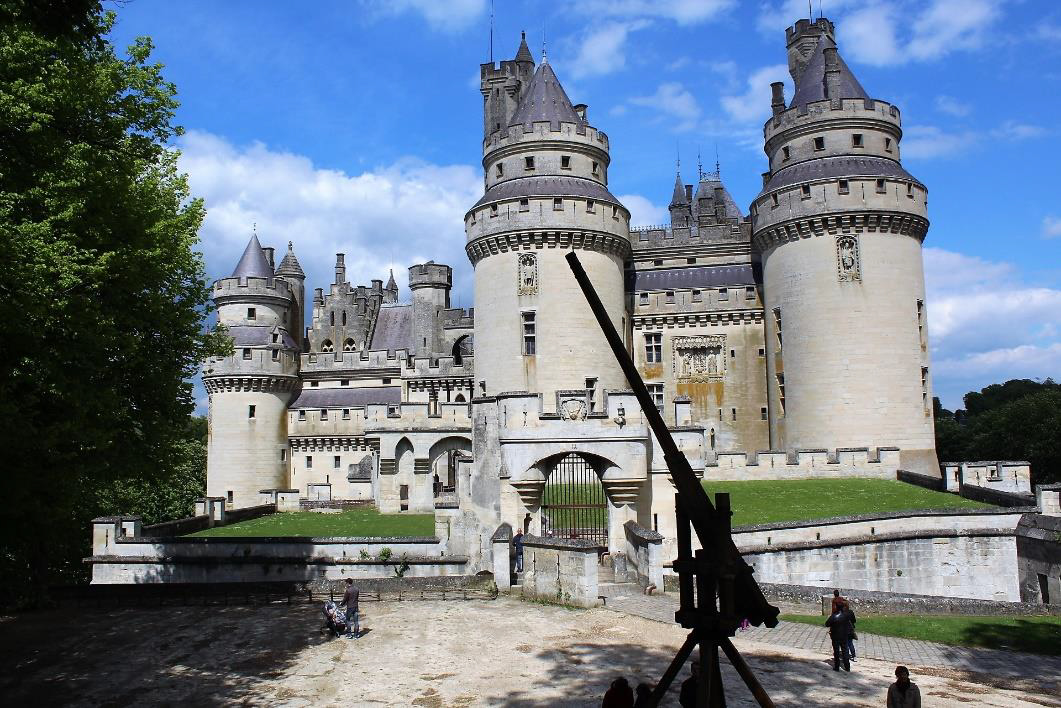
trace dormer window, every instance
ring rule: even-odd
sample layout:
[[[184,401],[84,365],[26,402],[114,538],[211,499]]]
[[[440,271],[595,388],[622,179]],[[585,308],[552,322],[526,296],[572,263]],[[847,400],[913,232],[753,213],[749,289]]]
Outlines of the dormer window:
[[[274,332],[273,334],[272,332],[272,342],[274,343],[278,343],[279,339],[279,334]]]
[[[495,173],[497,177],[503,177],[503,163],[499,162],[495,166]]]
[[[256,308],[250,306],[247,310],[247,320],[256,320]]]
[[[821,151],[825,149],[825,142],[824,137],[820,136],[819,137],[815,137],[813,142],[815,151]]]
[[[561,169],[571,169],[570,159],[571,160],[570,156],[565,155],[561,157]]]
[[[860,148],[864,147],[863,138],[863,134],[852,134],[852,148]]]
[[[530,170],[535,169],[535,158],[532,156],[527,156],[523,159],[525,159],[525,169]]]

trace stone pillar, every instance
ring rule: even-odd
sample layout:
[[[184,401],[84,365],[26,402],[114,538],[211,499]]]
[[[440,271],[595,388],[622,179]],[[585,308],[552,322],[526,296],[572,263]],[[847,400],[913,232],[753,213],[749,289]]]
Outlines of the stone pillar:
[[[508,590],[512,585],[513,564],[512,555],[512,538],[513,534],[512,527],[507,523],[502,523],[491,537],[493,572],[495,583],[499,591]]]
[[[1056,484],[1052,485],[1038,485],[1036,489],[1037,503],[1040,514],[1047,516],[1061,517],[1061,484]]]
[[[109,555],[114,555],[114,549],[116,541],[120,534],[121,517],[113,516],[93,519],[92,524],[93,533],[92,538],[92,550],[94,556]]]
[[[599,604],[598,557],[597,546],[591,541],[580,539],[555,539],[525,535],[524,540],[524,572],[523,593],[524,597],[560,604],[584,607],[594,607]]]

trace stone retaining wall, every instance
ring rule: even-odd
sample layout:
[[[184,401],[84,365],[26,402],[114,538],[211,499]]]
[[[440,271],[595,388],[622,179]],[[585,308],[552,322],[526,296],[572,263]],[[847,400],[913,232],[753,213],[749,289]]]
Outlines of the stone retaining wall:
[[[564,605],[592,607],[599,605],[598,586],[598,547],[590,541],[578,539],[573,540],[537,537],[524,535],[524,566],[523,597]]]

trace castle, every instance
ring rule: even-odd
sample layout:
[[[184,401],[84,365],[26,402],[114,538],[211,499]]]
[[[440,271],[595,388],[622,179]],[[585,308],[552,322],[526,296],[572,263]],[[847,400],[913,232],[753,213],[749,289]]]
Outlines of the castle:
[[[474,565],[487,566],[491,534],[504,522],[540,535],[588,538],[607,548],[619,546],[628,520],[672,538],[674,490],[657,444],[563,256],[575,250],[680,446],[698,473],[718,479],[771,479],[800,476],[894,476],[897,468],[937,476],[921,247],[927,231],[927,189],[900,165],[900,109],[868,95],[837,51],[832,22],[801,20],[785,34],[795,94],[786,102],[781,82],[773,85],[772,115],[763,127],[769,167],[746,215],[714,173],[689,186],[676,176],[668,226],[630,228],[630,213],[609,190],[610,139],[591,124],[587,105],[572,104],[547,59],[536,65],[524,38],[514,59],[482,65],[484,196],[465,214],[466,252],[474,268],[475,310],[450,307],[451,268],[431,262],[409,268],[410,303],[403,303],[393,278],[356,287],[347,282],[343,254],[337,256],[334,284],[313,291],[311,326],[305,330],[305,277],[291,245],[277,267],[272,250],[252,238],[232,275],[213,284],[219,320],[233,338],[234,355],[205,362],[202,376],[209,395],[208,494],[238,508],[259,503],[261,489],[292,489],[311,499],[373,500],[383,512],[450,510],[447,520]]]

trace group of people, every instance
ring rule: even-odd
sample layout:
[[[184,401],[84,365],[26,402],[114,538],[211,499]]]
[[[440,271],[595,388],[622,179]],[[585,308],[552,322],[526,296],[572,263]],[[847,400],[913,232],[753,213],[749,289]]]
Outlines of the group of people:
[[[850,662],[856,659],[854,642],[857,638],[855,627],[857,619],[848,602],[844,597],[840,596],[839,590],[834,590],[830,614],[824,625],[829,628],[833,651],[833,671],[839,671],[842,666],[845,671],[850,671]]]
[[[602,703],[602,708],[638,708],[650,706],[649,700],[654,689],[652,685],[645,683],[641,683],[633,690],[625,677],[618,677],[613,682],[604,696]],[[693,661],[690,666],[690,676],[682,682],[679,695],[679,703],[682,708],[695,708],[696,704],[700,666],[698,661]]]

